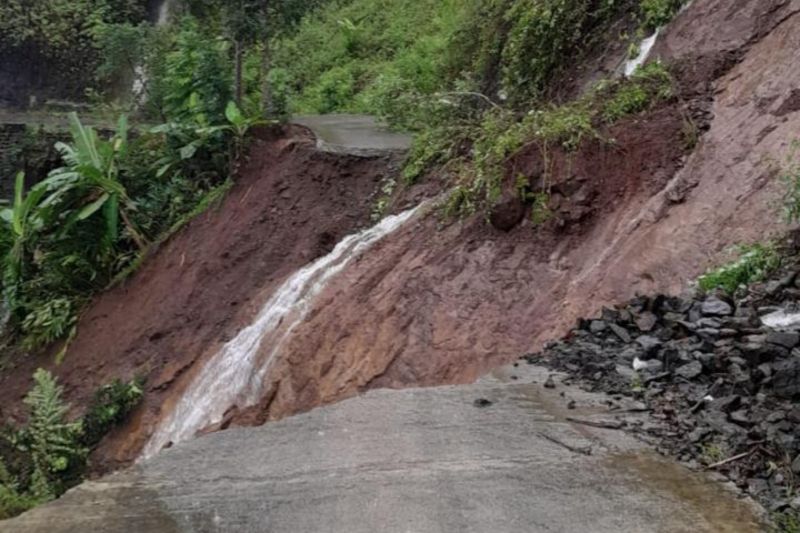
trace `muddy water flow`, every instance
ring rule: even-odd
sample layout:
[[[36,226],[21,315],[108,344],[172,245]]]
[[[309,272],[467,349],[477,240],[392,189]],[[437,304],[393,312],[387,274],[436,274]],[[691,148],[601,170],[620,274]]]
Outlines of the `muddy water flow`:
[[[142,458],[146,459],[154,455],[165,446],[192,438],[199,430],[220,422],[227,411],[233,407],[245,408],[256,404],[262,397],[271,363],[294,328],[302,322],[312,305],[314,297],[320,293],[328,281],[343,269],[352,259],[368,249],[371,245],[400,227],[414,216],[421,206],[394,216],[390,216],[371,228],[343,239],[332,252],[293,274],[274,293],[250,325],[244,329],[211,358],[183,395],[171,413],[163,420],[143,451]]]

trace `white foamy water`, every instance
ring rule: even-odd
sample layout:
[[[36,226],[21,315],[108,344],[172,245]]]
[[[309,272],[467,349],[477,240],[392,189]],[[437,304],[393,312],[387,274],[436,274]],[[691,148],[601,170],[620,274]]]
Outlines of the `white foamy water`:
[[[634,73],[639,66],[643,65],[646,60],[647,60],[660,32],[660,29],[654,32],[654,34],[644,39],[639,46],[639,53],[636,58],[629,60],[625,63],[624,72],[625,76],[629,76]]]
[[[156,22],[156,26],[162,26],[166,25],[169,21],[171,10],[171,0],[163,0],[160,5],[158,9]]]
[[[395,216],[389,216],[373,227],[343,239],[332,252],[294,273],[276,290],[250,325],[220,349],[207,363],[185,392],[171,413],[164,418],[142,453],[142,460],[157,454],[169,442],[174,444],[192,438],[199,430],[220,422],[227,411],[234,406],[245,408],[257,404],[264,392],[268,372],[273,359],[294,328],[302,322],[313,304],[313,300],[333,277],[343,269],[349,262],[376,242],[398,228],[416,213],[421,206]]]

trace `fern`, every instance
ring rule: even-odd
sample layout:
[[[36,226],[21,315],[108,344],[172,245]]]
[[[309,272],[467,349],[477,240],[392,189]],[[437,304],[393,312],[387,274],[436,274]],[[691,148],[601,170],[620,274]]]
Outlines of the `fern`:
[[[30,453],[33,466],[33,471],[30,492],[37,498],[51,498],[58,495],[59,487],[54,484],[54,478],[85,458],[87,452],[78,444],[82,431],[82,424],[78,422],[65,422],[65,415],[70,407],[62,401],[62,389],[49,372],[39,368],[34,375],[34,386],[24,401],[31,409],[30,423],[22,433],[21,441],[23,450]]]
[[[70,407],[62,399],[63,389],[48,371],[40,369],[33,374],[34,385],[23,401],[30,409],[29,424],[22,429],[0,428],[0,520],[15,516],[31,508],[59,497],[68,489],[81,482],[86,472],[88,453],[114,425],[121,423],[142,398],[142,381],[134,380],[126,383],[118,380],[98,390],[87,414],[79,422],[68,422],[66,417]]]

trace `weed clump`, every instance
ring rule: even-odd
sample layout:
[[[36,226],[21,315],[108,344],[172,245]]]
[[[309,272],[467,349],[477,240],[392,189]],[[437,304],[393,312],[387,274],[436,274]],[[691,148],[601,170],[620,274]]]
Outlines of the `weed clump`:
[[[739,247],[739,259],[710,271],[705,274],[698,279],[698,286],[705,291],[710,291],[717,288],[721,288],[730,294],[734,293],[738,288],[763,279],[780,266],[781,262],[780,256],[774,245],[767,243]]]

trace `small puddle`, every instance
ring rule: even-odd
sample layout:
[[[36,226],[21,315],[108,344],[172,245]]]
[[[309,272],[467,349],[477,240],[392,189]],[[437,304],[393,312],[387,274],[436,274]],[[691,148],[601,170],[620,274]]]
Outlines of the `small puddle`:
[[[509,394],[505,399],[518,406],[543,411],[552,416],[555,421],[562,422],[568,422],[567,417],[576,417],[606,414],[612,414],[606,406],[595,404],[588,404],[584,402],[576,402],[576,407],[570,410],[567,406],[569,400],[549,391],[539,384],[521,384],[509,388]]]
[[[499,400],[507,401],[542,420],[569,424],[577,440],[569,440],[572,445],[581,446],[580,439],[595,447],[595,452],[605,455],[603,462],[611,471],[619,473],[633,487],[632,494],[639,494],[644,503],[648,500],[664,501],[665,509],[685,510],[662,524],[656,516],[651,531],[669,533],[755,533],[764,531],[759,507],[750,500],[741,498],[734,492],[708,476],[691,470],[648,449],[638,440],[623,431],[609,430],[598,440],[599,430],[569,420],[577,418],[595,421],[607,418],[611,420],[619,411],[612,411],[603,401],[607,396],[588,392],[561,384],[558,373],[535,367],[515,368],[504,367],[491,373],[484,382],[502,384]],[[544,389],[543,382],[551,374],[556,375],[556,389]],[[567,407],[570,399],[575,400],[574,410]],[[598,445],[606,450],[601,452]]]
[[[632,482],[639,486],[646,487],[649,491],[673,500],[687,508],[687,521],[695,521],[687,532],[729,533],[757,533],[765,530],[757,515],[757,506],[748,500],[740,498],[720,484],[703,475],[660,457],[653,452],[644,453],[628,453],[612,455],[608,459],[609,467],[617,471],[630,473],[633,477]],[[654,529],[654,531],[668,531],[672,533],[675,529]]]
[[[500,390],[507,391],[505,399],[518,406],[550,415],[557,422],[568,422],[567,417],[588,417],[594,415],[613,414],[608,405],[601,403],[606,397],[559,384],[556,389],[547,389],[543,385],[548,376],[552,375],[557,377],[560,383],[559,373],[552,372],[542,367],[532,367],[515,369],[511,367],[501,367],[491,372],[484,381],[490,380],[506,386]],[[571,410],[568,406],[570,400],[574,400],[574,406]],[[511,379],[512,374],[518,379]]]
[[[544,388],[543,382],[553,373],[541,367],[537,368],[530,367],[525,371],[515,371],[506,367],[493,371],[488,378],[504,385],[500,390],[498,398],[526,411],[540,421],[568,424],[577,438],[583,440],[582,445],[592,446],[598,443],[597,434],[599,429],[576,423],[573,419],[587,419],[597,421],[601,419],[610,419],[616,413],[610,410],[608,405],[601,403],[605,396],[585,392],[562,384],[553,389]],[[533,378],[533,382],[514,380],[509,376],[521,374],[528,379]],[[620,441],[620,449],[630,449]],[[571,401],[574,402],[572,408],[568,407]]]

